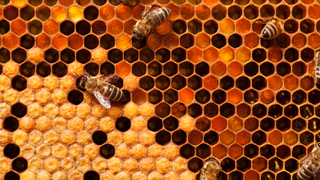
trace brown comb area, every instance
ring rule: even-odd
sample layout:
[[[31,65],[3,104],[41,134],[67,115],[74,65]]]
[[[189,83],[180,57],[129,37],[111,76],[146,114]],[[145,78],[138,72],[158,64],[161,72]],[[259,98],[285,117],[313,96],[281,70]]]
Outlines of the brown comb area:
[[[133,7],[119,3],[115,0],[2,0],[0,4],[0,153],[0,179],[42,179],[78,179],[91,180],[95,179],[170,180],[193,180],[199,178],[199,172],[208,157],[216,157],[221,165],[219,179],[245,180],[272,179],[282,180],[295,179],[303,156],[312,150],[315,141],[320,141],[317,133],[320,128],[320,92],[314,78],[314,51],[320,47],[319,5],[310,0],[297,1],[293,0],[234,0],[143,0]],[[91,94],[78,86],[85,71],[93,76],[116,74],[121,78],[114,84],[123,90],[126,98],[118,102],[111,102],[111,109],[105,109]],[[171,9],[170,17],[141,41],[132,37],[133,25],[142,18],[141,14],[148,4],[154,4],[153,8],[164,7]],[[276,38],[268,40],[259,37],[264,24],[255,21],[274,17],[283,22],[284,29]]]

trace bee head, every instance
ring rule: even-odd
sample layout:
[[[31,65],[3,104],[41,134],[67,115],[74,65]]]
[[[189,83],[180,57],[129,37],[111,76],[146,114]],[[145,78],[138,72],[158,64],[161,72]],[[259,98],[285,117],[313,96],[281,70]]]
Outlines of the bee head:
[[[320,142],[318,142],[316,146],[320,148]]]
[[[83,79],[82,77],[79,84],[81,88],[85,88],[86,80],[87,82],[87,77],[83,77]]]
[[[138,39],[142,39],[143,37],[144,36],[140,33],[139,33],[135,30],[133,30],[133,36]]]

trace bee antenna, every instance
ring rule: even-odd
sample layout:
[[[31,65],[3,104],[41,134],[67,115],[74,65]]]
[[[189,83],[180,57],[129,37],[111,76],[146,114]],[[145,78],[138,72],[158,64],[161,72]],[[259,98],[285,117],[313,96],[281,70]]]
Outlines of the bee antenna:
[[[75,71],[74,72],[78,77],[80,77]]]
[[[133,37],[133,35],[129,41],[131,44]]]

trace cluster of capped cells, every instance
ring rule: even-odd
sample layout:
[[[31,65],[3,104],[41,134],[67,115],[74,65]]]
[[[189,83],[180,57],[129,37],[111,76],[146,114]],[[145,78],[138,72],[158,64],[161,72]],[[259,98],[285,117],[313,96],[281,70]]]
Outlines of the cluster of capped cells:
[[[0,179],[11,180],[47,180],[51,179],[118,180],[130,179],[135,180],[190,180],[197,179],[206,159],[213,157],[220,161],[219,180],[295,179],[302,159],[312,150],[315,141],[320,141],[317,134],[320,128],[320,93],[313,77],[315,50],[320,47],[320,5],[314,0],[174,0],[141,0],[133,7],[111,0],[1,0],[0,6]],[[118,75],[121,79],[114,84],[123,90],[126,98],[119,102],[111,102],[111,109],[106,109],[88,92],[77,85],[85,71],[92,76]],[[149,3],[156,7],[165,7],[171,10],[171,14],[165,22],[140,41],[132,37],[133,26],[142,18],[142,12]],[[283,30],[277,37],[270,40],[262,39],[260,33],[265,24],[255,21],[268,19],[272,17],[279,19],[283,24]]]

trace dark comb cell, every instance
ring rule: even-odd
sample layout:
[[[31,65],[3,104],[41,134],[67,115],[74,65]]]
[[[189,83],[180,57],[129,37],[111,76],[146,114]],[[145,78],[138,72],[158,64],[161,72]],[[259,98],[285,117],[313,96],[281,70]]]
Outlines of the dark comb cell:
[[[176,145],[181,145],[185,143],[186,142],[186,138],[187,134],[183,131],[181,130],[177,130],[179,131],[175,131],[172,135],[172,139],[173,143],[178,144]]]
[[[116,124],[116,129],[118,129],[120,131],[124,132],[130,129],[131,125],[131,122],[128,118],[124,117],[119,117],[121,118],[117,119]]]
[[[147,124],[148,129],[154,132],[156,132],[163,128],[162,120],[157,117],[153,117],[149,119],[148,122],[148,126]]]
[[[25,89],[26,89],[27,85],[27,81],[24,77],[20,76],[17,76],[13,78],[11,84],[12,88],[14,88],[16,90],[21,91]]]
[[[170,142],[171,138],[171,137],[170,133],[165,130],[163,130],[159,132],[156,134],[156,142],[161,145],[164,145]]]
[[[13,105],[11,109],[11,113],[15,116],[19,118],[21,118],[26,115],[27,111],[27,107],[23,104],[19,103],[17,103]]]
[[[28,164],[27,160],[23,159],[25,158],[19,157],[17,158],[14,160],[13,159],[12,165],[12,169],[18,172],[22,172],[26,170],[28,168]]]
[[[194,158],[192,159],[188,162],[188,166],[189,170],[191,170],[193,172],[198,172],[201,168],[203,165],[203,161],[198,158]]]
[[[105,132],[101,131],[97,131],[92,134],[92,139],[95,144],[100,145],[104,144],[107,140],[107,136]]]
[[[171,116],[167,118],[166,118],[163,123],[165,128],[170,131],[173,131],[178,128],[179,122],[180,121],[176,120],[178,119],[172,116]]]
[[[100,177],[98,173],[94,171],[89,171],[85,173],[84,176],[84,180],[100,180]]]
[[[185,158],[188,159],[192,157],[193,155],[194,157],[195,152],[195,148],[189,144],[186,144],[180,148],[180,155]]]
[[[18,146],[15,144],[7,144],[4,148],[3,153],[4,151],[4,156],[9,157],[7,158],[13,159],[19,155],[20,154],[20,150],[19,146]]]
[[[66,75],[68,71],[68,67],[63,63],[61,62],[57,62],[59,63],[54,64],[52,67],[53,74],[59,77],[62,77]]]
[[[113,146],[109,144],[106,144],[100,147],[100,155],[105,158],[108,159],[114,156],[115,152],[115,150],[114,146]]]
[[[19,174],[16,173],[12,171],[9,172],[5,174],[7,175],[4,176],[4,180],[20,180],[20,178]]]
[[[8,118],[4,119],[3,124],[3,128],[7,130],[12,132],[18,129],[19,125],[19,121],[14,117],[6,117]]]

